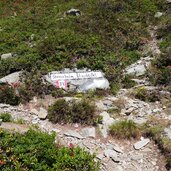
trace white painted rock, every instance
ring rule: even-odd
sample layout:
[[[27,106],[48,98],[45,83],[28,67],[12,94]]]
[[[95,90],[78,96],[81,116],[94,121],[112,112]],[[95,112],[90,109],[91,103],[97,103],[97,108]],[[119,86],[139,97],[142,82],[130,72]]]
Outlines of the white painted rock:
[[[150,141],[150,139],[142,139],[142,140],[137,142],[137,143],[134,144],[134,148],[137,150],[138,150],[147,145]]]

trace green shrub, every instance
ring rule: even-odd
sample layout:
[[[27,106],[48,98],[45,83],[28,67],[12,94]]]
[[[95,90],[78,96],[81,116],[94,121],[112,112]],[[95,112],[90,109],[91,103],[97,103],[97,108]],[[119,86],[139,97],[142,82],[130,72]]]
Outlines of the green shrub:
[[[79,123],[91,125],[95,123],[95,119],[97,122],[97,119],[95,113],[95,106],[92,104],[87,100],[75,101],[75,100],[68,102],[63,99],[58,99],[53,105],[49,107],[48,112],[48,119],[54,123]]]
[[[70,110],[71,110],[68,102],[63,99],[60,99],[58,100],[52,105],[48,108],[48,119],[54,123],[58,123],[58,122],[60,123],[65,122],[63,123],[70,122]]]
[[[116,95],[119,90],[121,86],[120,84],[116,83],[114,84],[112,84],[111,87],[111,91],[113,95]]]
[[[56,90],[56,88],[48,83],[44,83],[43,80],[43,73],[39,71],[35,70],[33,70],[33,71],[29,73],[30,72],[24,72],[22,76],[23,82],[23,84],[19,87],[18,92],[19,90],[19,95],[22,101],[23,102],[27,102],[29,101],[35,96],[43,98],[47,95],[51,93]]]
[[[0,116],[0,120],[1,118],[3,122],[10,122],[11,120],[11,114],[9,113],[1,113]]]
[[[55,134],[48,135],[47,133],[31,130],[24,134],[13,133],[9,133],[4,131],[0,129],[0,139],[1,137],[0,145],[1,149],[0,158],[1,163],[0,170],[11,170],[11,168],[14,170],[40,170],[45,171],[49,170],[54,171],[58,170],[59,171],[65,170],[74,171],[82,170],[83,171],[98,171],[99,169],[98,163],[94,161],[95,156],[89,153],[78,147],[64,147],[59,144],[54,144],[55,138]]]
[[[89,124],[90,124],[90,125],[94,123],[95,115],[95,106],[91,103],[89,102],[91,101],[85,100],[83,98],[83,100],[76,102],[77,101],[72,101],[71,104],[71,108],[72,122],[76,123]]]
[[[17,94],[16,96],[15,90],[7,85],[0,85],[0,103],[4,103],[12,105],[18,105],[20,102],[20,98]]]
[[[140,131],[136,123],[130,120],[122,120],[124,121],[120,121],[115,123],[110,126],[110,131],[109,131],[112,136],[117,138],[120,139],[125,139],[136,138],[140,135]]]

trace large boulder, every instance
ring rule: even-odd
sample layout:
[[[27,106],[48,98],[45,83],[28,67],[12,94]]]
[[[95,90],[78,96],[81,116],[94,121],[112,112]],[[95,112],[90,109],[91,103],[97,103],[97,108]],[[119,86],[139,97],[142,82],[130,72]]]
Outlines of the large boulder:
[[[69,69],[65,68],[64,70],[59,71],[55,71],[51,72],[47,75],[44,76],[45,80],[51,84],[58,88],[61,88],[70,91],[75,91],[75,90],[79,92],[87,92],[88,90],[101,89],[107,89],[109,88],[109,84],[108,80],[104,77],[104,73],[103,73],[100,71],[93,71],[86,69],[80,69],[82,70],[74,69]]]
[[[15,72],[4,77],[0,79],[0,83],[6,83],[10,84],[19,82],[20,80],[20,76],[22,73],[20,70],[19,72]]]
[[[150,57],[147,57],[143,58],[139,60],[135,63],[129,66],[125,69],[125,74],[129,75],[138,76],[144,75],[147,69],[149,69],[149,68],[151,64],[151,59]]]

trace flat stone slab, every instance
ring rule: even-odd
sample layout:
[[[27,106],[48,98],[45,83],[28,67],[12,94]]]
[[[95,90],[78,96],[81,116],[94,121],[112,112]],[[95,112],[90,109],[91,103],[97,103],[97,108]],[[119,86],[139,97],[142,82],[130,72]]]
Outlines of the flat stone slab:
[[[150,139],[144,139],[140,141],[138,141],[138,142],[134,144],[134,148],[137,150],[138,150],[147,145],[150,141]]]
[[[121,153],[123,153],[122,149],[118,146],[116,145],[114,145],[113,148],[116,152]]]
[[[91,128],[83,128],[81,131],[81,135],[84,137],[91,137],[95,138],[96,134],[95,128],[93,127]]]
[[[104,154],[107,158],[112,157],[110,158],[115,158],[116,157],[117,159],[117,152],[113,150],[109,149],[106,149],[104,152]]]
[[[75,131],[70,130],[65,133],[64,134],[65,136],[72,137],[80,139],[84,139],[84,137],[79,134],[79,133]]]

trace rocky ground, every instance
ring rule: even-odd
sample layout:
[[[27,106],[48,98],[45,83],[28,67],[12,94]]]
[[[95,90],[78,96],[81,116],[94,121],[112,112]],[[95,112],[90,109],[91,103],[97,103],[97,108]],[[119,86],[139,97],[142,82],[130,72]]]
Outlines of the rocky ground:
[[[144,139],[142,136],[140,140],[118,140],[108,135],[108,126],[112,123],[123,118],[131,119],[138,123],[142,123],[149,119],[150,116],[154,116],[171,120],[171,115],[165,115],[164,110],[160,104],[149,104],[136,99],[131,98],[126,96],[125,90],[120,90],[119,94],[115,97],[107,97],[96,102],[99,114],[103,116],[103,124],[99,125],[99,127],[85,127],[81,125],[77,124],[71,125],[63,125],[53,124],[46,119],[44,120],[45,115],[46,117],[46,110],[41,107],[39,112],[36,106],[39,100],[34,100],[30,106],[24,106],[13,107],[9,105],[4,104],[0,104],[1,112],[9,112],[17,123],[2,123],[1,127],[9,130],[13,130],[13,129],[22,133],[28,130],[31,125],[36,125],[42,130],[50,133],[50,132],[54,131],[57,133],[57,137],[56,142],[60,141],[64,145],[68,145],[71,143],[79,146],[84,148],[92,153],[96,153],[98,161],[99,159],[102,163],[102,170],[112,171],[125,170],[131,171],[138,170],[147,171],[165,170],[165,164],[164,157],[160,153],[153,141],[148,139]],[[112,108],[115,108],[115,102],[120,99],[121,97],[126,106],[121,110],[121,114],[117,119],[113,119],[107,111]],[[24,124],[17,124],[24,120]],[[35,108],[30,109],[27,107],[31,107],[31,106]]]
[[[97,99],[96,102],[97,111],[99,115],[103,116],[103,122],[96,127],[86,127],[79,124],[65,125],[53,124],[46,119],[47,113],[47,107],[55,101],[55,99],[48,96],[44,99],[40,99],[34,98],[29,104],[17,106],[12,106],[5,104],[0,104],[0,113],[5,112],[10,112],[15,122],[13,123],[2,123],[1,127],[10,130],[15,130],[22,133],[28,130],[30,126],[36,125],[40,129],[49,133],[53,131],[57,133],[56,142],[60,141],[64,145],[68,145],[71,143],[79,146],[97,155],[97,160],[101,160],[101,170],[112,171],[166,171],[164,158],[152,140],[142,137],[138,140],[118,140],[112,137],[108,133],[108,127],[115,122],[124,119],[130,119],[139,124],[146,123],[149,119],[154,118],[163,119],[171,121],[171,117],[168,112],[169,108],[164,105],[164,103],[158,101],[151,103],[145,102],[135,98],[132,94],[137,87],[143,87],[149,90],[154,90],[158,88],[151,86],[147,79],[142,76],[150,66],[152,58],[148,56],[141,59],[134,64],[128,67],[124,72],[135,76],[134,80],[138,84],[134,87],[129,89],[121,89],[116,96],[108,96],[101,99]],[[160,53],[155,37],[155,28],[150,31],[152,39],[148,45],[149,51],[158,54]],[[171,131],[171,127],[165,129],[166,136],[170,137]],[[170,93],[162,91],[158,91],[158,92],[167,96],[167,97],[171,97]],[[66,101],[74,98],[72,97],[66,97]]]

